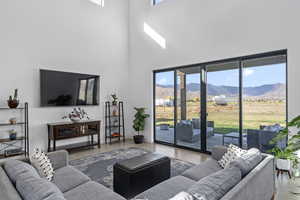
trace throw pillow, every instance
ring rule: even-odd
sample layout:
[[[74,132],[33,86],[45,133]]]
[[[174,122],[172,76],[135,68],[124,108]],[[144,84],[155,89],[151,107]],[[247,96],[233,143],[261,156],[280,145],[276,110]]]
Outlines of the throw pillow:
[[[13,184],[16,184],[17,179],[20,175],[24,173],[29,174],[36,177],[40,177],[35,168],[29,164],[22,161],[12,159],[5,162],[4,167],[5,171]]]
[[[191,195],[186,192],[181,192],[179,193],[175,196],[168,200],[193,200],[194,199],[192,195]]]
[[[16,186],[17,189],[20,194],[24,200],[43,200],[47,199],[48,200],[65,200],[65,199],[62,193],[57,187],[57,186],[50,182],[42,178],[32,176],[30,177],[26,177],[17,179]]]
[[[46,154],[37,148],[36,148],[30,159],[31,163],[38,171],[40,175],[40,176],[45,178],[49,181],[51,181],[53,179],[54,171],[53,167],[49,159]]]
[[[189,188],[187,192],[194,197],[195,200],[219,200],[241,180],[241,172],[238,168],[232,167],[233,168],[224,169],[220,171],[206,177],[202,179]]]
[[[240,148],[232,144],[231,143],[228,147],[227,151],[223,156],[218,162],[221,167],[224,168],[231,162],[235,160],[241,156],[242,155],[246,153],[247,151]]]
[[[228,166],[229,167],[236,167],[240,169],[243,177],[247,175],[250,171],[260,163],[263,158],[260,151],[259,150],[255,148],[252,148],[248,150],[247,153],[243,154],[241,157],[236,160],[231,162]]]

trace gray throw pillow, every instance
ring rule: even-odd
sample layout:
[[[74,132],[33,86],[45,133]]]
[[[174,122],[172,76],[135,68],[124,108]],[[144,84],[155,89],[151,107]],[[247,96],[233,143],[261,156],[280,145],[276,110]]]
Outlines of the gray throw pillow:
[[[192,195],[196,200],[218,200],[220,199],[231,189],[241,180],[241,171],[237,168],[233,167],[231,168],[227,168],[206,177],[202,179],[196,183],[190,188],[189,187],[188,193]]]
[[[252,148],[248,150],[247,153],[243,154],[241,157],[236,160],[233,161],[228,165],[229,169],[231,167],[236,167],[240,169],[242,174],[242,177],[246,176],[249,172],[259,164],[263,158],[261,154],[260,150],[259,150],[255,148]]]
[[[42,178],[36,177],[33,176],[29,177],[24,174],[23,174],[17,179],[16,186],[16,187],[18,191],[24,200],[65,200],[65,199],[61,191],[53,183]]]
[[[39,177],[39,175],[34,167],[27,163],[17,160],[9,160],[5,162],[4,167],[5,170],[10,179],[13,184],[16,184],[17,177],[24,173],[29,174],[32,176]]]

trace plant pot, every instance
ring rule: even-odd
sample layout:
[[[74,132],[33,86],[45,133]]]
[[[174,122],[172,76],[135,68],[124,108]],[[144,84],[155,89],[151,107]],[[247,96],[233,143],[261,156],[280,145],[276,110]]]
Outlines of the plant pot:
[[[19,104],[19,101],[17,100],[9,100],[7,101],[8,103],[9,108],[17,108]]]
[[[291,161],[286,159],[276,159],[276,165],[277,169],[290,171],[291,169]]]
[[[144,136],[142,135],[136,135],[134,136],[133,136],[135,144],[140,144],[144,142]]]

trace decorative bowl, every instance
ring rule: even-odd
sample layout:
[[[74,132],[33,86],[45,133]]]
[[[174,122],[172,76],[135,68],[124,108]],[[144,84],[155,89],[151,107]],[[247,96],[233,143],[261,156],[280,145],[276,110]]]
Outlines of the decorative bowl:
[[[82,120],[78,117],[73,117],[69,119],[73,122],[80,122]]]

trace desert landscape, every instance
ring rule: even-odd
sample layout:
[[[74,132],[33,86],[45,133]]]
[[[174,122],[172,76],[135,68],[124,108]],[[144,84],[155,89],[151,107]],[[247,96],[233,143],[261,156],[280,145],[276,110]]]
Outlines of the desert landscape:
[[[286,112],[285,91],[285,84],[274,84],[272,85],[265,85],[257,87],[248,88],[244,89],[245,93],[243,99],[243,129],[258,129],[262,125],[273,125],[277,123],[285,127]],[[207,121],[214,121],[215,131],[216,133],[225,134],[233,131],[237,131],[239,127],[239,106],[237,93],[238,89],[233,87],[217,86],[210,85],[208,88],[207,117]],[[174,89],[167,86],[156,86],[156,97],[160,99],[165,99],[168,104],[156,105],[156,125],[165,124],[169,124],[170,128],[174,126],[174,110],[172,94],[174,93]],[[200,118],[200,90],[193,83],[193,86],[187,88],[187,96],[186,100],[187,114],[187,119]],[[214,101],[214,97],[221,94],[227,98],[226,104],[220,105]],[[180,103],[178,103],[177,112],[177,116],[180,116]],[[180,102],[179,98],[177,101]]]

